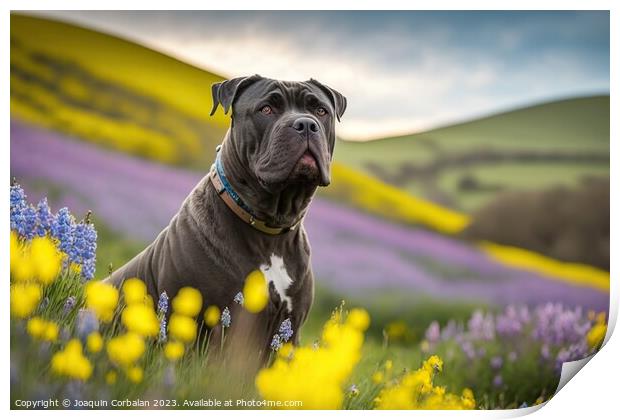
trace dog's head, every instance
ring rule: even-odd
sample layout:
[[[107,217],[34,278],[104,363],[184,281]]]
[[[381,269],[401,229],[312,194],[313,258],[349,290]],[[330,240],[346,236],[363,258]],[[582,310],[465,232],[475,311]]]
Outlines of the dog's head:
[[[330,182],[330,165],[335,142],[335,122],[340,119],[346,108],[346,98],[336,91],[313,79],[305,82],[291,82],[268,79],[254,74],[254,76],[236,78],[212,85],[213,107],[211,116],[220,104],[226,113],[232,108],[230,136],[237,155],[264,189],[272,193],[277,193],[287,187],[296,184],[327,186]]]

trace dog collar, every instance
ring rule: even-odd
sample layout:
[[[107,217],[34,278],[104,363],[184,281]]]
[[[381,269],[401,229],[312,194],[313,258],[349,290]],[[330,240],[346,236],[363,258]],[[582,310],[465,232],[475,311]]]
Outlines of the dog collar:
[[[276,227],[268,226],[265,221],[258,219],[250,208],[233,189],[225,175],[223,165],[220,156],[220,151],[221,145],[216,148],[217,153],[215,162],[211,169],[209,177],[219,197],[222,199],[229,209],[243,221],[261,232],[272,235],[282,234],[295,229],[299,223],[299,220],[291,226],[283,227]]]

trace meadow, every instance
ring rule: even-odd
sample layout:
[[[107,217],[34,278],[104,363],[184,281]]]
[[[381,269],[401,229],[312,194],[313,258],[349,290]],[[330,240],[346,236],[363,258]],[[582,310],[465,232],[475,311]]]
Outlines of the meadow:
[[[138,279],[118,293],[96,282],[142,250],[163,229],[209,166],[229,121],[221,112],[209,119],[211,84],[224,78],[123,39],[67,24],[13,13],[11,17],[11,175],[17,178],[11,192],[11,400],[39,398],[174,401],[164,408],[196,408],[204,396],[262,401],[274,405],[287,400],[301,400],[304,408],[458,408],[501,409],[541,404],[554,394],[563,362],[582,358],[598,350],[605,335],[609,302],[609,273],[599,268],[557,260],[527,250],[493,243],[464,240],[460,233],[472,222],[472,212],[507,190],[579,184],[584,176],[607,177],[609,169],[609,97],[582,98],[545,104],[414,135],[362,143],[338,140],[330,188],[321,189],[304,221],[313,249],[313,268],[317,281],[315,303],[302,331],[300,347],[291,348],[284,324],[264,365],[234,358],[235,328],[251,320],[263,296],[264,278],[242,292],[244,304],[232,301],[227,308],[204,308],[191,289],[181,296],[147,297]]]
[[[367,343],[364,338],[372,320],[364,308],[348,308],[343,301],[327,318],[319,335],[299,346],[290,345],[291,327],[284,321],[271,342],[267,366],[257,347],[236,340],[252,331],[253,315],[263,310],[268,299],[267,281],[259,270],[249,274],[244,287],[226,307],[203,307],[201,294],[188,286],[171,298],[163,291],[156,304],[139,278],[124,282],[122,292],[93,278],[91,267],[97,248],[97,231],[88,217],[78,222],[65,207],[54,214],[44,198],[35,207],[27,202],[23,188],[15,183],[11,188],[11,401],[56,398],[68,399],[74,408],[116,408],[105,404],[124,404],[119,408],[146,408],[140,401],[148,401],[148,408],[195,408],[207,398],[214,400],[257,401],[268,408],[285,408],[285,403],[296,402],[292,408],[321,409],[488,409],[515,408],[539,404],[553,395],[563,362],[585,357],[600,348],[606,331],[606,314],[549,303],[532,307],[510,305],[497,312],[476,309],[466,321],[451,319],[442,325],[435,319],[428,325],[421,340],[414,340],[405,322],[389,324],[382,331],[381,339],[369,332]],[[80,401],[110,401],[82,407]]]

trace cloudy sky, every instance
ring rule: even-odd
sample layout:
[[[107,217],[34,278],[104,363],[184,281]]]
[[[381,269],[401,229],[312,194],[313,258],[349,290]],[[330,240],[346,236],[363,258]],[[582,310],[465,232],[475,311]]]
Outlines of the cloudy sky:
[[[404,12],[212,12],[208,11],[162,12],[66,12],[56,11],[43,14],[125,37],[212,71],[231,77],[257,73],[269,77],[290,80],[304,80],[313,77],[331,86],[348,97],[349,107],[339,128],[339,134],[344,138],[363,139],[414,132],[547,100],[609,92],[609,16],[607,12]]]

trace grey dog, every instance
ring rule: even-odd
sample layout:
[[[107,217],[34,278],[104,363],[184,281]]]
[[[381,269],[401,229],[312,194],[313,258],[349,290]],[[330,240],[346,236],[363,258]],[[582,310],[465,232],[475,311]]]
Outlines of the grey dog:
[[[343,95],[316,80],[301,82],[278,81],[256,75],[236,78],[212,85],[213,114],[220,104],[226,114],[232,107],[231,124],[218,151],[215,164],[184,201],[180,209],[167,226],[146,249],[104,280],[119,287],[126,278],[137,277],[145,281],[149,293],[156,300],[163,291],[172,299],[183,286],[192,286],[203,294],[203,309],[212,304],[222,309],[234,306],[233,299],[243,288],[246,276],[254,270],[262,270],[269,284],[270,297],[266,308],[260,313],[256,329],[266,346],[284,319],[291,318],[294,342],[298,342],[298,333],[309,312],[314,293],[310,245],[302,222],[317,187],[330,184],[330,167],[335,141],[335,124],[344,113],[347,103]]]

